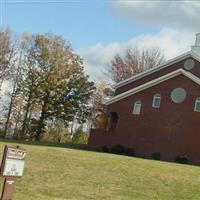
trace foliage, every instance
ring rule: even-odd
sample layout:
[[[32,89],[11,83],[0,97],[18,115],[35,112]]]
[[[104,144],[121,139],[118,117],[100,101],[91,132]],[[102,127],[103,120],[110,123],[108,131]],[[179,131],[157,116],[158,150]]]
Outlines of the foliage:
[[[175,158],[175,162],[183,164],[188,164],[189,163],[189,159],[188,159],[187,155],[184,155],[180,154],[182,155],[177,155]]]
[[[55,143],[70,143],[71,141],[70,135],[67,133],[67,129],[62,128],[64,129],[60,130],[60,132],[59,132],[55,129],[49,130],[49,131],[44,133],[42,137],[41,141]]]
[[[158,152],[156,152],[152,154],[151,157],[152,159],[157,160],[161,160],[161,154]]]
[[[44,123],[46,120],[50,120],[54,118],[59,119],[66,121],[72,121],[76,118],[80,122],[85,122],[85,120],[89,114],[89,110],[88,101],[93,92],[94,88],[93,83],[88,80],[88,76],[85,75],[83,69],[83,64],[82,60],[78,55],[74,53],[69,43],[67,42],[61,37],[50,34],[44,35],[35,35],[33,44],[28,51],[27,58],[28,65],[31,66],[38,71],[37,76],[39,79],[39,83],[37,89],[37,97],[36,99],[37,103],[41,105],[41,112],[38,123],[37,137],[39,138],[43,131],[44,127]]]
[[[101,149],[102,152],[109,153],[109,152],[112,153],[122,155],[132,156],[136,156],[135,150],[132,148],[127,148],[121,145],[115,145],[110,148],[105,145],[105,147],[104,145]]]
[[[3,138],[4,134],[4,131],[1,127],[0,129],[0,138]]]
[[[110,151],[111,153],[123,155],[125,152],[125,148],[121,145],[117,144],[119,145],[115,145],[111,147]]]
[[[109,153],[110,151],[109,147],[107,147],[106,145],[102,147],[101,150],[102,152]]]
[[[111,72],[111,76],[113,81],[115,82],[119,82],[139,73],[143,71],[156,66],[164,62],[164,58],[159,48],[154,47],[150,48],[144,48],[141,50],[137,47],[133,48],[135,49],[127,49],[124,56],[122,56],[118,54],[115,56],[111,62],[112,67]]]
[[[54,124],[52,128],[51,126],[48,130],[48,132],[45,132],[42,137],[42,141],[48,142],[61,143],[69,143],[71,142],[71,138],[67,127],[65,127],[63,122],[59,120],[57,120],[55,124]]]
[[[136,156],[135,150],[132,148],[125,148],[125,153],[124,151],[125,155],[130,156]]]
[[[4,67],[3,63],[6,63],[6,69],[0,67],[0,75],[5,74],[4,71],[10,69],[10,65],[14,65],[15,73],[12,84],[12,91],[8,98],[10,99],[4,126],[6,135],[8,128],[14,130],[16,139],[17,138],[25,139],[27,137],[33,137],[38,140],[39,140],[44,132],[46,132],[46,128],[49,121],[55,122],[59,120],[63,121],[67,125],[75,120],[79,123],[84,123],[91,116],[90,99],[95,89],[93,82],[89,81],[89,77],[84,72],[84,67],[83,60],[79,55],[75,53],[70,44],[63,37],[50,34],[40,34],[32,35],[27,33],[23,35],[20,43],[18,43],[17,50],[19,53],[15,56],[17,60],[6,60],[9,56],[11,51],[16,49],[12,46],[14,38],[11,38],[11,33],[7,31],[5,36],[4,32],[0,32],[0,44],[4,42],[2,38],[4,38],[6,48],[5,49],[4,55],[0,55],[0,65]]]
[[[37,133],[39,123],[38,120],[39,119],[31,118],[28,126],[28,131],[27,129],[26,134],[30,139],[35,140]],[[44,131],[44,134],[46,130],[45,129],[44,127],[43,133]],[[42,125],[45,127],[45,123]]]
[[[88,140],[88,138],[86,134],[84,132],[81,126],[76,130],[76,131],[73,136],[72,138],[72,142],[76,144],[87,144]]]
[[[12,78],[13,70],[16,59],[17,47],[17,41],[15,37],[15,40],[11,32],[8,28],[2,28],[0,31],[0,49],[1,47],[0,56],[0,90],[1,92],[1,88],[4,81],[9,79]]]
[[[108,118],[106,111],[106,107],[104,103],[105,99],[110,96],[113,96],[113,91],[109,85],[104,82],[100,82],[97,86],[95,91],[92,97],[92,114],[91,118],[92,126],[93,127],[97,129],[105,129],[107,128]]]
[[[13,124],[14,128],[14,135],[16,136],[17,135],[21,137],[19,134],[21,131],[18,131],[18,126],[20,123],[22,117],[23,103],[23,99],[24,97],[22,93],[20,93],[20,82],[22,78],[22,52],[25,45],[22,45],[21,48],[22,46],[24,47],[20,50],[20,43],[16,43],[19,45],[14,46],[12,52],[15,52],[20,51],[19,55],[18,53],[11,53],[14,55],[11,55],[9,60],[8,61],[8,66],[10,66],[9,73],[10,76],[11,76],[12,73],[12,78],[10,77],[11,81],[13,86],[12,89],[12,90],[8,95],[10,100],[9,104],[7,108],[7,114],[5,122],[4,131],[4,137],[8,136],[7,135],[7,132],[10,125],[11,124]],[[22,38],[21,44],[23,43],[23,39]],[[10,58],[13,56],[15,59]],[[15,133],[15,132],[19,132],[17,133]]]

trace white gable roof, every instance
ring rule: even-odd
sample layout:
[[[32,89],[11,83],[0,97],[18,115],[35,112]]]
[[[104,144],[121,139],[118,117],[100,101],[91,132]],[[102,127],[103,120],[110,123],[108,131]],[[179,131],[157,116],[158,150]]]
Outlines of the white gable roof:
[[[172,72],[160,77],[136,87],[118,95],[113,97],[109,100],[104,103],[107,105],[109,105],[120,100],[137,93],[142,91],[146,89],[156,85],[160,83],[175,77],[182,74],[199,85],[200,85],[200,79],[191,73],[186,71],[182,69],[179,69]]]
[[[115,89],[130,83],[134,81],[144,77],[148,75],[153,73],[162,69],[178,62],[184,59],[191,57],[195,59],[200,62],[200,59],[198,55],[191,51],[190,51],[188,52],[187,52],[166,62],[165,63],[153,68],[147,70],[134,76],[133,76],[118,83],[114,86]]]

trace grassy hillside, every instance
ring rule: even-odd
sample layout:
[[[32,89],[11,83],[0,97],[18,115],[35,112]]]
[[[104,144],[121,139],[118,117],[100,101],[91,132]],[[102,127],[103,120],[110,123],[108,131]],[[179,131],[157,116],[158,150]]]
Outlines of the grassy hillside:
[[[92,199],[99,200],[177,200],[196,200],[200,199],[200,167],[147,160],[123,156],[114,155],[80,150],[60,147],[37,146],[24,144],[19,145],[26,148],[28,152],[26,164],[25,174],[23,178],[17,180],[14,200],[88,200]],[[2,152],[5,142],[0,142],[0,152]],[[1,177],[1,187],[3,180]]]

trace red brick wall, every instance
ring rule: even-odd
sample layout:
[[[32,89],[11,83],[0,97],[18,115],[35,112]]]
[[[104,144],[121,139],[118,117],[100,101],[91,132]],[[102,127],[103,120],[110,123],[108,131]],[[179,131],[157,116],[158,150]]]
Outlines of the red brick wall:
[[[114,103],[108,106],[108,112],[117,112],[119,117],[118,123],[115,133],[110,133],[98,134],[92,133],[89,141],[89,145],[94,147],[107,145],[111,146],[115,144],[120,144],[125,146],[134,148],[137,154],[141,156],[144,155],[148,157],[153,153],[160,152],[163,160],[174,160],[175,156],[179,154],[187,154],[192,163],[200,164],[200,113],[194,112],[194,105],[196,97],[200,97],[200,86],[189,79],[182,75],[176,77],[152,87]],[[171,91],[177,87],[184,87],[187,93],[185,101],[179,104],[172,102],[171,97]],[[155,93],[160,93],[162,97],[160,109],[152,108],[152,101]],[[142,101],[142,106],[141,115],[133,115],[132,113],[135,101],[140,100]]]
[[[149,75],[137,80],[133,82],[116,89],[115,94],[116,95],[117,95],[124,92],[129,90],[140,85],[152,80],[159,77],[169,73],[180,68],[183,68],[184,70],[184,63],[186,59],[185,59],[181,61],[176,63],[175,64],[162,69]],[[193,59],[195,62],[195,66],[190,72],[199,77],[200,77],[200,63],[197,61]]]

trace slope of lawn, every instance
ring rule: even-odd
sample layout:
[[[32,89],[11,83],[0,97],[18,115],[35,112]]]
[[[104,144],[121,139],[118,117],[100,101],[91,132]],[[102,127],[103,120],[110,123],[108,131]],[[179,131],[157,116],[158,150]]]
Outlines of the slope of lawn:
[[[92,199],[99,200],[192,200],[200,200],[200,167],[187,165],[182,165],[171,163],[155,161],[123,156],[95,152],[68,148],[39,145],[24,144],[20,144],[21,147],[26,148],[28,152],[27,157],[24,177],[17,180],[14,200],[88,200]],[[4,144],[15,145],[18,143],[8,143],[4,141],[0,141],[0,152],[2,152]],[[1,177],[1,188],[3,181]]]

